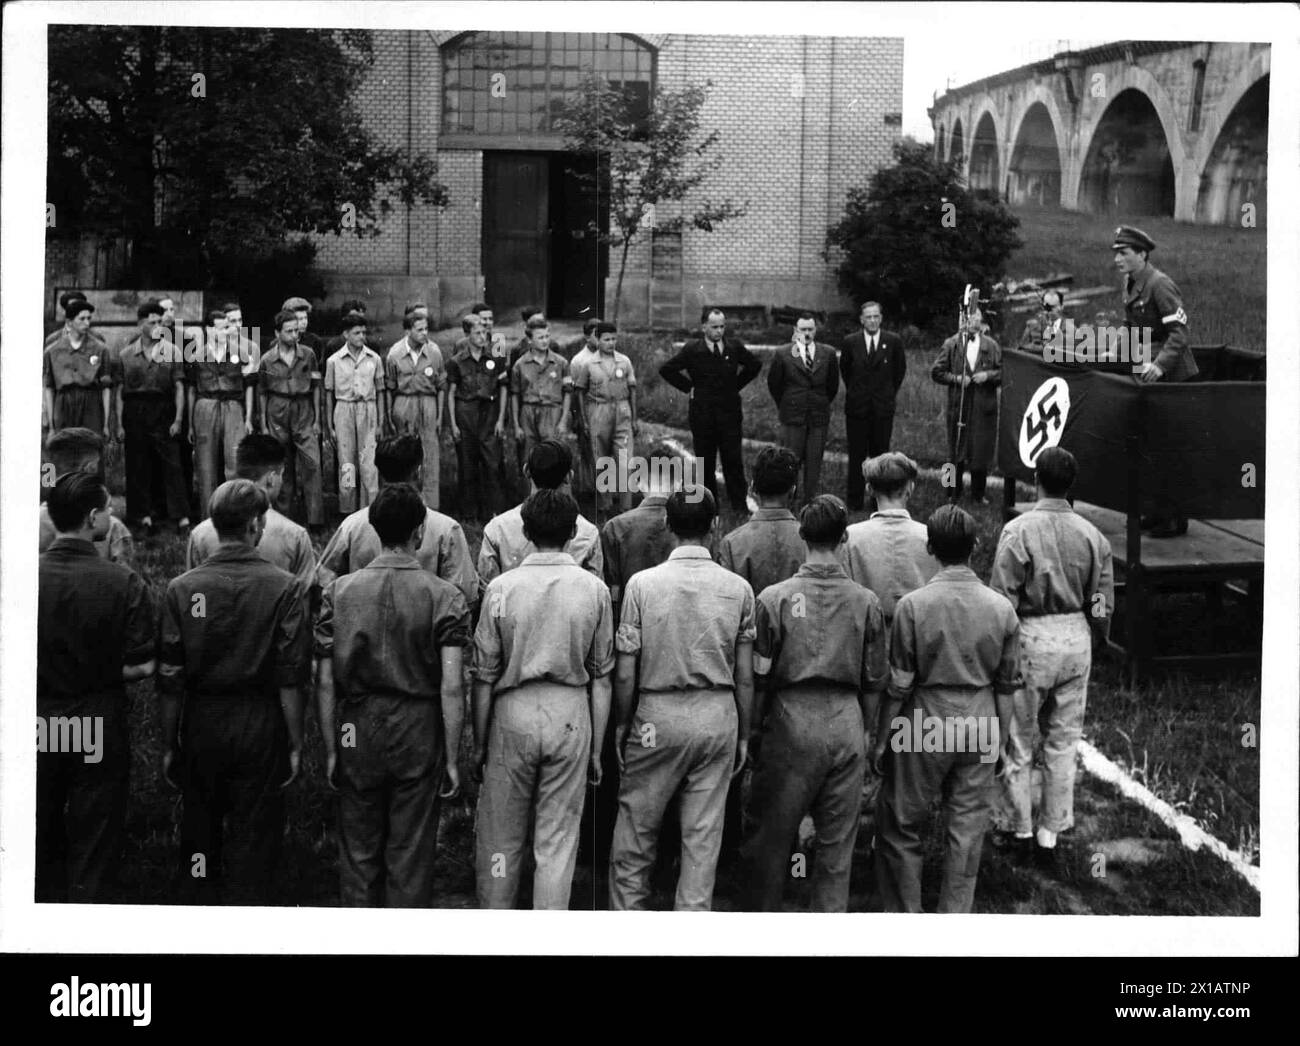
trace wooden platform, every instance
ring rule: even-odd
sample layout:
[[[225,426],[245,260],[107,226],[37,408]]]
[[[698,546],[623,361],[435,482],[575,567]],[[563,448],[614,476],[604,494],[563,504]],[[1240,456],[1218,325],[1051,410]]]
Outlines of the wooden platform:
[[[1212,574],[1228,577],[1263,576],[1264,552],[1264,520],[1226,520],[1212,521],[1190,520],[1187,534],[1178,537],[1158,539],[1144,533],[1141,540],[1140,564],[1147,573]],[[1079,515],[1093,523],[1110,541],[1117,571],[1126,566],[1127,517],[1121,512],[1079,501],[1073,506]],[[1033,502],[1019,502],[1014,507],[1014,515],[1033,509]]]

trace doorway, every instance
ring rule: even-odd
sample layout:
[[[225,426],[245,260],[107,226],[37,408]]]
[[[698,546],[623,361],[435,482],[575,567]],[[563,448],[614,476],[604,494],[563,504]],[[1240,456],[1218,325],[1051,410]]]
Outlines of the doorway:
[[[541,306],[551,317],[580,318],[600,314],[608,268],[608,247],[589,226],[594,220],[602,231],[608,230],[608,210],[599,206],[596,192],[578,176],[594,169],[594,160],[564,153],[484,151],[482,261],[487,297],[498,317],[513,317],[525,305]]]

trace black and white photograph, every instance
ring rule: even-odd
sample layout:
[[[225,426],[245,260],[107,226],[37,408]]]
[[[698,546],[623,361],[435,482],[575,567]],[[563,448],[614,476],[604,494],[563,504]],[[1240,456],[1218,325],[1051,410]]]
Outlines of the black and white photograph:
[[[1297,176],[1300,166],[1296,9],[1289,5],[153,3],[13,4],[5,17],[0,775],[0,948],[9,951],[1057,955],[1296,955],[1297,749]],[[1242,1006],[1242,994],[1178,1004]],[[589,913],[538,922],[531,909]]]

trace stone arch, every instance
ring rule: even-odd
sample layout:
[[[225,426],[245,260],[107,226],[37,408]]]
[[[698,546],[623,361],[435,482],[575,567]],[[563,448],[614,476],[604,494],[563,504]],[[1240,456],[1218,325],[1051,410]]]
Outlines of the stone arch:
[[[975,121],[967,162],[967,184],[972,189],[988,189],[1000,193],[1002,172],[1001,167],[1002,144],[1004,140],[1003,130],[990,103],[984,102]]]
[[[1080,169],[1078,204],[1080,210],[1117,217],[1158,215],[1172,217],[1176,213],[1178,165],[1174,162],[1166,131],[1151,100],[1140,90],[1128,88],[1114,95],[1094,129]]]
[[[1247,66],[1227,83],[1214,109],[1203,114],[1202,132],[1194,156],[1194,166],[1197,176],[1201,175],[1222,131],[1224,126],[1243,97],[1257,82],[1271,73],[1271,48],[1266,48],[1254,56]]]
[[[965,142],[963,135],[963,122],[959,115],[953,123],[947,157],[948,161],[957,161],[959,168],[964,169]]]
[[[1008,164],[1007,191],[1008,201],[1014,204],[1033,203],[1053,207],[1061,205],[1065,162],[1064,133],[1052,95],[1041,85],[1035,89],[1047,98],[1032,98],[1013,122],[1014,130],[1009,140],[1010,156]]]
[[[1204,164],[1199,170],[1195,216],[1195,221],[1215,224],[1237,224],[1246,213],[1251,213],[1255,226],[1266,227],[1269,99],[1270,77],[1266,75],[1253,84],[1228,111]]]
[[[1167,163],[1161,165],[1159,199],[1152,202],[1137,200],[1127,202],[1142,207],[1154,206],[1154,213],[1181,214],[1183,209],[1177,173],[1182,170],[1186,157],[1186,151],[1173,104],[1167,93],[1151,73],[1138,65],[1126,66],[1110,83],[1109,100],[1087,127],[1082,129],[1079,143],[1078,210],[1095,212],[1106,209],[1096,197],[1098,186],[1090,177],[1090,166],[1099,147],[1110,143],[1098,143],[1098,131],[1116,114],[1115,105],[1124,97],[1129,105],[1135,96],[1140,96],[1150,108],[1160,129],[1167,154]],[[1120,199],[1112,202],[1112,206],[1123,210],[1127,201]]]

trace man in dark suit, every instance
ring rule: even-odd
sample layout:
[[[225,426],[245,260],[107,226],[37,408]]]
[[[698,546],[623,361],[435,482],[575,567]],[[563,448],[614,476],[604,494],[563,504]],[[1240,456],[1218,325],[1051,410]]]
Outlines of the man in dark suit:
[[[985,503],[986,479],[994,461],[998,428],[998,390],[1001,384],[1002,353],[997,341],[983,333],[982,314],[974,308],[960,331],[946,340],[931,370],[932,381],[947,386],[947,418],[949,462],[955,469],[949,489],[949,500],[955,502],[963,493],[963,471],[968,465],[971,473],[971,498],[976,503]]]
[[[829,345],[815,341],[816,319],[806,312],[796,322],[793,343],[776,350],[768,372],[768,387],[778,407],[782,443],[803,461],[802,478],[799,491],[799,504],[806,504],[817,495],[823,456],[830,416],[830,404],[838,393],[840,374],[836,350]]]
[[[703,460],[704,483],[717,500],[715,473],[717,457],[721,457],[727,493],[732,509],[745,511],[747,486],[741,450],[742,412],[740,390],[761,372],[761,362],[737,339],[725,337],[725,316],[720,309],[709,309],[706,314],[702,338],[688,341],[679,353],[660,366],[660,376],[670,385],[690,394],[689,419],[695,455]]]
[[[878,303],[869,301],[863,304],[860,315],[862,330],[849,335],[844,342],[839,362],[845,390],[846,432],[849,458],[848,469],[847,504],[851,510],[861,510],[864,504],[865,486],[862,469],[863,462],[888,451],[892,433],[896,395],[904,380],[906,363],[902,340],[898,335],[882,330],[882,310]]]

